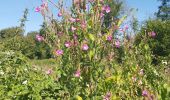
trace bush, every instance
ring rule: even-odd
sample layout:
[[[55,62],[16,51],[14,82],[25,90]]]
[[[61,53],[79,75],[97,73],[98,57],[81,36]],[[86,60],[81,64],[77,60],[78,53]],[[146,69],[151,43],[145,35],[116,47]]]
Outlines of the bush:
[[[170,58],[170,46],[169,48],[170,42],[170,32],[169,34],[170,30],[169,28],[170,26],[170,21],[166,21],[154,20],[150,20],[146,22],[145,26],[143,26],[140,33],[138,34],[137,34],[135,42],[137,44],[139,44],[142,39],[145,38],[142,36],[146,35],[150,38],[147,39],[149,39],[148,43],[154,56],[153,59],[154,59],[154,63],[157,64],[161,62],[161,60],[166,60],[170,59],[169,56]],[[149,37],[148,33],[154,31],[156,34],[156,36],[152,38]]]

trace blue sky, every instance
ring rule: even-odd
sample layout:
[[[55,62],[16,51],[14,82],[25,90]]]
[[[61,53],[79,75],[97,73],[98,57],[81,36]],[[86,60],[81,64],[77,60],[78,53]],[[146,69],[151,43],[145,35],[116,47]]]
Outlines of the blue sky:
[[[28,21],[26,23],[26,32],[32,31],[36,31],[40,29],[40,25],[42,24],[42,20],[43,20],[40,14],[34,12],[35,7],[39,5],[41,2],[41,0],[1,0],[0,5],[0,30],[4,28],[15,26],[19,25],[19,19],[22,17],[24,9],[27,8],[29,9]],[[161,3],[156,0],[125,0],[125,2],[129,8],[134,8],[138,9],[138,12],[136,12],[136,15],[139,20],[139,21],[143,21],[148,18],[151,17],[153,17],[154,12],[157,11],[158,7],[160,4]],[[58,0],[54,0],[56,1]]]

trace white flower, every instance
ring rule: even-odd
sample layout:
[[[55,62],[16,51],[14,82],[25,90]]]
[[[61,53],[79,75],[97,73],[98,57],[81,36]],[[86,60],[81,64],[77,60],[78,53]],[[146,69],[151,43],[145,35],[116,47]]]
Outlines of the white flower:
[[[26,79],[25,82],[24,80],[22,84],[25,84],[23,85],[27,84],[28,81]]]

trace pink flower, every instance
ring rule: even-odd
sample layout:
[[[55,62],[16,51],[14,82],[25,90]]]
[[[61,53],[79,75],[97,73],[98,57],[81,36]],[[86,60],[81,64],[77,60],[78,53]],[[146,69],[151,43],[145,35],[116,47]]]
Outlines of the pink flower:
[[[80,77],[80,73],[81,75],[80,70],[77,70],[74,74],[75,77]]]
[[[120,48],[120,41],[118,40],[116,40],[115,43],[116,48]]]
[[[70,19],[69,17],[69,21],[73,23],[74,22],[76,22],[76,19],[71,17]]]
[[[112,35],[108,35],[107,37],[107,41],[111,41],[112,39]]]
[[[36,7],[35,10],[35,12],[40,12],[41,11],[40,7]]]
[[[65,42],[65,47],[69,48],[70,46],[71,48],[71,42]]]
[[[111,98],[111,93],[109,92],[107,92],[103,99],[104,100],[110,100]]]
[[[148,35],[153,38],[157,35],[156,34],[153,30],[152,32],[148,32]]]
[[[108,6],[106,6],[105,9],[106,13],[109,13],[111,10],[112,9]]]
[[[48,69],[46,72],[47,76],[48,75],[52,73],[52,69]]]
[[[63,35],[63,31],[62,33],[61,31],[56,34],[60,36]]]
[[[151,37],[153,37],[153,39],[156,35],[156,34],[153,30],[151,33]]]
[[[110,6],[106,5],[102,7],[102,11],[106,11],[104,12],[109,13],[111,10]]]
[[[75,40],[77,40],[78,39],[78,35],[77,34],[73,34],[74,41]]]
[[[37,34],[36,36],[36,40],[40,42],[44,40],[44,39],[41,35]]]
[[[79,22],[81,20],[78,18],[76,18],[76,22]]]
[[[105,14],[101,12],[100,14],[100,18],[103,18]]]
[[[83,29],[86,28],[86,22],[84,20],[81,24],[81,26]]]
[[[56,55],[59,56],[63,54],[63,50],[56,50]]]
[[[75,28],[73,25],[71,28],[72,33],[73,32],[78,28]]]
[[[148,92],[145,90],[142,91],[142,96],[148,96]]]
[[[62,13],[60,11],[58,14],[58,17],[61,17],[62,15]]]
[[[82,50],[87,51],[89,48],[87,44],[83,44],[82,46]]]

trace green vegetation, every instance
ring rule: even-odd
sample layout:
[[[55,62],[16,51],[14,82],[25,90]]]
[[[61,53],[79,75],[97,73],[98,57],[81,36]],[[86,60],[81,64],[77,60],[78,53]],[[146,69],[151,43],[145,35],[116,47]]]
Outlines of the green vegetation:
[[[122,27],[123,23],[127,16],[123,15],[119,16],[123,3],[115,0],[94,0],[84,1],[75,0],[71,8],[70,14],[65,11],[63,7],[64,2],[59,2],[58,17],[61,17],[61,20],[54,19],[52,14],[51,17],[49,13],[50,10],[48,6],[49,3],[55,6],[57,5],[50,0],[47,2],[42,2],[42,4],[36,8],[36,12],[40,13],[44,18],[44,22],[39,32],[30,32],[25,36],[23,35],[24,31],[25,22],[27,18],[28,10],[26,9],[22,18],[21,21],[20,27],[7,28],[0,31],[0,99],[7,100],[51,100],[127,100],[168,100],[170,97],[170,84],[169,80],[170,72],[169,64],[170,54],[170,24],[169,20],[164,21],[156,20],[148,20],[135,36],[125,37],[130,34],[126,31],[127,27],[123,28],[121,33],[119,29]],[[119,31],[122,37],[118,38],[116,35]],[[89,6],[88,11],[85,7],[86,3]],[[136,28],[132,27],[133,31],[136,32]],[[137,20],[133,23],[136,27]]]

